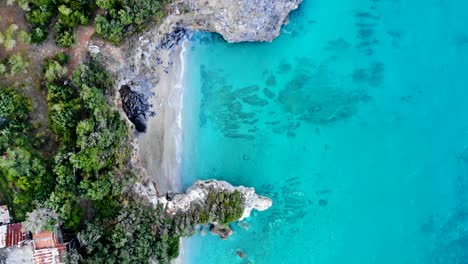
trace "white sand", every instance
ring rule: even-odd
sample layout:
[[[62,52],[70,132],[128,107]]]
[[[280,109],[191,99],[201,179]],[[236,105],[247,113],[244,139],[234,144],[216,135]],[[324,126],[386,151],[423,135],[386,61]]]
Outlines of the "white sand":
[[[182,82],[184,70],[183,59],[185,49],[183,45],[176,47],[170,51],[160,51],[160,58],[164,63],[157,68],[157,73],[160,78],[158,83],[154,89],[155,95],[150,99],[153,106],[152,110],[156,112],[156,116],[149,118],[147,125],[147,132],[143,133],[138,136],[138,148],[142,164],[150,178],[156,185],[160,194],[164,194],[169,191],[181,191],[180,166],[181,158],[182,128],[181,119],[183,92],[183,86]],[[164,72],[164,65],[168,62],[172,62],[172,66],[168,68],[168,73]]]

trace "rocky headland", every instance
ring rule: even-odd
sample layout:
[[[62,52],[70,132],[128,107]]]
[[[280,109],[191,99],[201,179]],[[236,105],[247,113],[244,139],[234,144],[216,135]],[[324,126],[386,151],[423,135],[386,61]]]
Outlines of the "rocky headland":
[[[104,56],[109,68],[117,78],[116,95],[116,102],[122,115],[127,116],[129,121],[139,133],[135,135],[133,162],[136,167],[142,168],[142,178],[135,188],[137,193],[155,205],[163,205],[167,212],[173,214],[192,212],[206,207],[213,193],[229,195],[239,194],[241,198],[241,210],[235,214],[235,219],[219,219],[210,213],[223,209],[211,204],[213,212],[208,212],[207,224],[212,224],[210,230],[226,238],[231,232],[224,221],[241,220],[249,216],[253,209],[261,211],[268,209],[273,203],[270,199],[257,195],[253,188],[235,187],[226,182],[213,180],[207,181],[198,181],[184,193],[182,193],[179,173],[181,150],[181,134],[182,128],[181,115],[183,92],[183,61],[184,41],[189,38],[191,33],[198,30],[220,33],[227,42],[260,41],[271,41],[278,36],[282,25],[287,23],[289,13],[298,7],[302,0],[239,0],[235,1],[215,0],[175,0],[167,8],[168,14],[161,24],[137,36],[131,37],[119,48],[105,44],[94,43],[93,52],[101,52]]]
[[[179,193],[171,194],[158,198],[157,202],[164,205],[168,213],[175,214],[181,212],[187,212],[192,208],[194,204],[206,205],[209,194],[214,192],[233,193],[236,191],[239,192],[242,202],[242,216],[237,220],[241,221],[250,216],[253,209],[260,211],[267,210],[272,204],[272,199],[256,194],[255,189],[242,186],[235,187],[227,182],[226,181],[208,180],[203,181],[198,180],[184,193]],[[219,224],[215,222],[214,224]]]

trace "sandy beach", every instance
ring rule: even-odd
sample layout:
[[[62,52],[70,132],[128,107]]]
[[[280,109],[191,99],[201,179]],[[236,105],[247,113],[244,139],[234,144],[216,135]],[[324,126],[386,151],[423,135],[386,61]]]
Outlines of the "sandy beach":
[[[161,50],[159,55],[162,62],[167,62],[168,66],[157,67],[156,71],[160,78],[153,92],[156,94],[149,100],[153,106],[152,110],[157,114],[153,117],[150,117],[147,123],[147,132],[138,135],[138,144],[139,154],[143,166],[146,170],[151,179],[156,185],[160,195],[172,191],[181,191],[180,167],[181,155],[181,148],[182,126],[181,119],[183,92],[183,86],[182,82],[184,69],[183,61],[184,51],[184,45],[179,45],[170,50]]]

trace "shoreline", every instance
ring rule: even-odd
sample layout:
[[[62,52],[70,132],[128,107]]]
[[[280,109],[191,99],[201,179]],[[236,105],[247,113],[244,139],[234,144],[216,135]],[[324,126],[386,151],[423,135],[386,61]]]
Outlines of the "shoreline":
[[[182,116],[184,87],[183,80],[185,72],[185,60],[186,40],[169,50],[164,49],[160,50],[158,55],[165,64],[159,65],[155,69],[159,78],[155,88],[153,88],[154,95],[149,98],[153,110],[157,114],[153,117],[148,118],[146,133],[142,133],[137,136],[138,151],[143,167],[146,171],[151,181],[157,187],[158,195],[164,194],[168,192],[181,192],[182,183],[180,172],[182,148]]]

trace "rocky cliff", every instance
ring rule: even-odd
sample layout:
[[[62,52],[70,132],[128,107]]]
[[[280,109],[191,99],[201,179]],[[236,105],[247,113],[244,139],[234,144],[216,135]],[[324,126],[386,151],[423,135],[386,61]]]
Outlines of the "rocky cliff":
[[[287,23],[289,14],[292,10],[297,9],[302,0],[175,0],[172,5],[171,15],[168,18],[171,24],[176,24],[182,27],[194,30],[200,30],[219,33],[229,42],[258,41],[271,41],[278,36],[282,25]]]
[[[243,211],[241,216],[238,220],[242,220],[250,216],[253,209],[260,211],[266,210],[272,206],[272,200],[266,197],[258,195],[253,188],[249,188],[242,186],[235,187],[225,181],[209,180],[204,181],[198,180],[184,193],[175,194],[158,198],[158,203],[162,204],[166,209],[167,212],[174,214],[181,212],[187,212],[197,204],[203,205],[207,204],[207,199],[210,193],[216,192],[229,193],[239,192],[242,199],[242,207]]]

